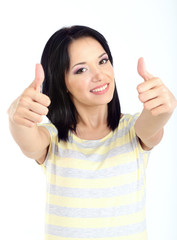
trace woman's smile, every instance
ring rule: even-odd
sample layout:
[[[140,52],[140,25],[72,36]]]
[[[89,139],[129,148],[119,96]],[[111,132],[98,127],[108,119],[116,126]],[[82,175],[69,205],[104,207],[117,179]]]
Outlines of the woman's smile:
[[[89,91],[92,92],[94,94],[99,95],[103,94],[107,92],[109,88],[109,84],[106,83],[106,84],[99,86],[98,86],[95,88]]]
[[[86,106],[91,106],[106,105],[112,100],[115,86],[113,66],[112,65],[107,54],[102,46],[98,41],[93,38],[89,37],[85,37],[76,40],[71,43],[68,50],[70,58],[70,66],[69,70],[66,74],[65,77],[66,86],[69,93],[77,110],[81,105]]]

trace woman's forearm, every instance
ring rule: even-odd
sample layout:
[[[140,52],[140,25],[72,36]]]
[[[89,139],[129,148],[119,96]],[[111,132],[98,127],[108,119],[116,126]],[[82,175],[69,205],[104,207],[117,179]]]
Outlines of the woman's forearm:
[[[49,144],[50,140],[50,136],[47,130],[43,127],[40,127],[36,124],[42,122],[42,116],[48,114],[48,107],[50,103],[50,99],[45,95],[40,92],[40,86],[44,79],[44,75],[43,70],[41,65],[36,65],[36,72],[35,79],[28,88],[26,88],[24,92],[12,103],[8,111],[9,119],[9,125],[11,133],[14,139],[21,149],[26,156],[37,159],[44,155]]]
[[[139,99],[143,104],[144,108],[141,114],[137,120],[135,124],[135,130],[137,135],[141,140],[144,145],[151,148],[159,143],[162,138],[163,134],[163,129],[165,125],[168,121],[177,105],[177,101],[175,97],[164,84],[161,79],[155,77],[147,72],[145,67],[144,60],[140,57],[138,64],[138,71],[140,75],[145,81],[139,84],[137,88],[139,95]]]

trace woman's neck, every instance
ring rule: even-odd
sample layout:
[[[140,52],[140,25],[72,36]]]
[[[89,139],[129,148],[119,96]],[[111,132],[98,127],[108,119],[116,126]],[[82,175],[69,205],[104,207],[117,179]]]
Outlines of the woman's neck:
[[[107,105],[100,105],[102,106],[87,107],[83,107],[77,108],[78,116],[78,122],[76,127],[76,131],[75,133],[79,138],[87,140],[95,140],[100,139],[106,136],[111,130],[107,125],[107,121],[108,107]]]
[[[81,107],[77,109],[78,115],[78,124],[76,125],[84,127],[88,129],[96,129],[102,125],[107,125],[108,105],[100,105],[102,106],[98,106],[83,108]]]

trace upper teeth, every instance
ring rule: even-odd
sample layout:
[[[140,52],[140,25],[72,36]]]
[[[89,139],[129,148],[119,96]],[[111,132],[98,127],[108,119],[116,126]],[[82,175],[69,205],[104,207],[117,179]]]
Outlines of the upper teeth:
[[[103,86],[103,87],[92,90],[92,92],[95,92],[102,91],[107,88],[108,85],[107,84]]]

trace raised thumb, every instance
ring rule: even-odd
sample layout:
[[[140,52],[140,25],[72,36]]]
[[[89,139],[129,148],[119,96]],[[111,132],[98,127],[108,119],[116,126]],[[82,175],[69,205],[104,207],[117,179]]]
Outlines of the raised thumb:
[[[43,68],[41,64],[36,64],[35,71],[35,78],[33,84],[35,90],[39,92],[40,92],[43,81],[44,81],[44,77],[45,77]]]
[[[139,58],[137,66],[137,70],[139,74],[144,80],[145,81],[147,81],[153,78],[154,78],[154,76],[147,72],[144,59],[143,58],[142,56],[141,58]]]

